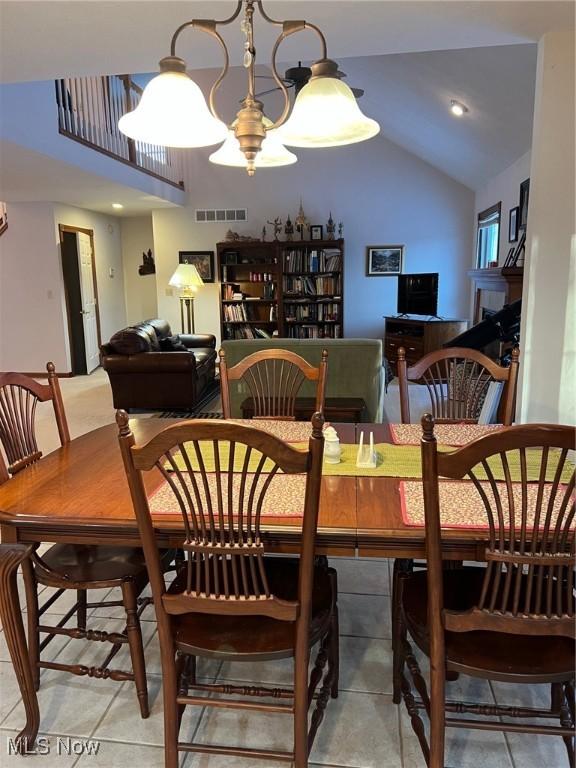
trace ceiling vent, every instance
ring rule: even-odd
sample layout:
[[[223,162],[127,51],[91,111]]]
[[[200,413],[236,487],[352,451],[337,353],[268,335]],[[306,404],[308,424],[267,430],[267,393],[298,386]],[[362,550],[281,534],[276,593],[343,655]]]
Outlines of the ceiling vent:
[[[233,222],[247,222],[247,209],[195,209],[195,217],[196,223],[210,223]]]

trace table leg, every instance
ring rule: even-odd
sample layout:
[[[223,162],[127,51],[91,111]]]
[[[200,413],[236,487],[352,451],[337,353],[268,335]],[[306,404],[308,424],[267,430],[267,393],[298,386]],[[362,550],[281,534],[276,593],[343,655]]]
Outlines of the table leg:
[[[32,547],[23,544],[11,543],[9,544],[0,544],[0,615],[8,648],[24,704],[26,715],[26,725],[18,735],[16,741],[18,752],[24,754],[33,748],[39,728],[39,710],[21,614],[17,585],[17,570],[19,566],[32,551]]]

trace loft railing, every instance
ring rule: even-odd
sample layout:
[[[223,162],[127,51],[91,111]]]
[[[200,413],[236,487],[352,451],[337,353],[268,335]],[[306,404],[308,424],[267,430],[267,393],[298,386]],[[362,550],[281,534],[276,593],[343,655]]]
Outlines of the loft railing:
[[[183,189],[181,164],[175,151],[167,147],[136,141],[125,136],[118,130],[118,121],[124,113],[135,108],[143,91],[127,74],[106,76],[75,78],[63,78],[55,81],[59,129],[60,133],[176,186]]]

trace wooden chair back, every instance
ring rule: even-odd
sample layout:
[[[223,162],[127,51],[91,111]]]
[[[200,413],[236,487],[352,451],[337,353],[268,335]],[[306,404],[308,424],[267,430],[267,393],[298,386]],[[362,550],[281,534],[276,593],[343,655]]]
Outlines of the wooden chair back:
[[[291,621],[310,618],[314,555],[323,454],[322,415],[314,414],[308,451],[298,450],[260,429],[223,422],[196,420],[169,426],[146,444],[137,447],[125,412],[119,410],[117,417],[120,444],[142,540],[149,575],[158,612],[160,603],[166,615],[194,612],[226,614],[261,615]],[[270,587],[264,556],[266,548],[261,529],[262,509],[273,480],[281,472],[287,475],[306,473],[305,492],[294,501],[303,513],[303,530],[300,560],[298,600],[289,602],[276,598]],[[182,589],[178,594],[166,594],[151,514],[142,474],[155,468],[161,474],[171,491],[182,516],[185,560]]]
[[[0,439],[8,460],[7,472],[13,475],[41,458],[42,454],[37,445],[35,429],[35,416],[38,402],[52,401],[61,445],[70,441],[70,437],[59,384],[53,363],[47,362],[48,384],[40,384],[35,379],[20,373],[9,372],[0,374]],[[3,473],[0,467],[0,478]]]
[[[572,427],[541,424],[514,426],[480,438],[451,453],[438,453],[432,416],[423,416],[422,452],[429,596],[428,608],[431,631],[437,639],[445,629],[460,632],[482,630],[515,634],[575,636],[574,596],[575,528],[574,466],[568,459],[569,451],[574,448],[575,431]],[[481,501],[488,527],[485,557],[487,564],[477,605],[465,612],[447,611],[443,607],[439,477],[456,479],[468,478]]]
[[[295,420],[296,399],[305,380],[317,382],[316,391],[315,411],[323,413],[325,395],[328,353],[323,349],[319,368],[314,367],[299,355],[289,350],[279,349],[262,350],[249,355],[234,366],[228,368],[225,351],[221,349],[219,353],[220,359],[220,374],[223,414],[225,419],[231,418],[230,381],[240,381],[244,384],[252,399],[255,419]]]
[[[426,355],[411,367],[407,367],[405,351],[402,347],[398,350],[398,372],[402,423],[410,423],[410,412],[408,388],[408,381],[421,381],[428,389],[433,417],[437,423],[476,423],[489,384],[493,381],[504,383],[498,411],[499,421],[505,425],[513,424],[514,416],[516,389],[518,373],[519,350],[515,348],[512,353],[512,360],[509,367],[503,367],[496,363],[485,355],[473,349],[454,347],[435,351]]]

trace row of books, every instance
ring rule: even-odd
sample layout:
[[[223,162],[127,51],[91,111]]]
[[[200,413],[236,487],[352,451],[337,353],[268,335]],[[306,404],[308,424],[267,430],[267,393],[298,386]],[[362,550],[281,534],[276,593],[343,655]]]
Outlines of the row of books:
[[[341,290],[341,284],[340,277],[328,276],[324,275],[316,277],[284,277],[283,288],[285,294],[300,295],[323,295],[330,294],[332,295],[339,294]]]
[[[308,250],[295,249],[285,253],[285,260],[284,264],[285,272],[290,273],[313,272],[325,272],[340,271],[342,264],[342,256],[341,251],[336,249],[326,250]]]
[[[341,334],[341,327],[338,323],[334,325],[321,326],[315,325],[293,325],[288,328],[288,338],[294,338],[306,339],[309,338],[340,338]]]
[[[336,321],[340,319],[340,303],[324,302],[322,303],[285,303],[284,307],[285,313],[285,319],[288,321],[300,320],[323,321]]]
[[[240,325],[231,327],[227,325],[224,329],[224,339],[247,339],[270,338],[273,336],[269,332],[264,329],[247,325]]]

